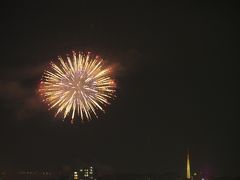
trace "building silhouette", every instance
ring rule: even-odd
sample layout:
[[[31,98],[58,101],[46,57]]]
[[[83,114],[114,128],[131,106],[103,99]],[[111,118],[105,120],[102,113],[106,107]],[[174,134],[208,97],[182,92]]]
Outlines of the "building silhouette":
[[[91,166],[86,168],[81,168],[77,171],[74,171],[73,175],[73,179],[76,180],[96,180],[96,170]]]

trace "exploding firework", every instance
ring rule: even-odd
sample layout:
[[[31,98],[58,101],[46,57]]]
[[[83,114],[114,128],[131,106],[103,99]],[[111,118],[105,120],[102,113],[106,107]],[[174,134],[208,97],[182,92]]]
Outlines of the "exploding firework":
[[[52,62],[50,64],[50,69],[46,70],[43,75],[40,85],[39,90],[40,95],[43,97],[43,101],[47,103],[50,109],[56,109],[55,117],[59,114],[63,114],[63,118],[71,117],[71,122],[73,122],[76,116],[81,117],[81,121],[87,120],[91,119],[93,114],[97,118],[97,111],[100,110],[104,112],[104,106],[110,104],[109,100],[115,97],[116,84],[115,83],[110,76],[111,68],[105,68],[103,65],[103,60],[98,56],[92,57],[90,53],[85,54],[81,53],[76,53],[74,51],[72,56],[67,56],[66,61],[62,57],[58,57],[59,65]]]

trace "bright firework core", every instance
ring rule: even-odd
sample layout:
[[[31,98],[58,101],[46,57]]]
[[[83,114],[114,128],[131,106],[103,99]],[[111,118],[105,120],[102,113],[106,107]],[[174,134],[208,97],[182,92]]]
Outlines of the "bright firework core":
[[[90,55],[90,53],[86,54],[73,52],[72,59],[68,55],[66,62],[62,57],[58,57],[60,63],[58,65],[51,62],[50,65],[50,69],[45,71],[40,84],[39,90],[40,94],[45,102],[49,105],[49,109],[55,108],[56,110],[55,116],[62,112],[63,113],[64,120],[67,116],[71,116],[72,123],[77,115],[81,117],[81,121],[84,121],[85,119],[90,120],[93,113],[97,118],[97,110],[99,109],[104,112],[103,106],[109,104],[109,100],[116,96],[114,95],[116,87],[115,82],[111,79],[110,74],[110,68],[104,68],[102,64],[103,60],[97,56],[93,58]]]

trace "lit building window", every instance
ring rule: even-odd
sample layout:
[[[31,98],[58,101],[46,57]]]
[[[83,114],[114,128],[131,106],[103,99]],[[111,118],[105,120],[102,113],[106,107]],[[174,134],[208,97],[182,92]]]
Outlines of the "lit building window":
[[[79,168],[78,176],[79,180],[94,180],[96,176],[94,168],[91,166],[87,168]]]
[[[78,173],[76,172],[74,172],[74,180],[78,180]]]

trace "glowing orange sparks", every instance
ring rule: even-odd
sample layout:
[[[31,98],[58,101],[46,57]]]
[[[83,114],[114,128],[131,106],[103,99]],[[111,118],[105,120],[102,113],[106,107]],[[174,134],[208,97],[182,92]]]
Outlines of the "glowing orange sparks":
[[[48,105],[50,109],[56,109],[55,117],[62,112],[64,120],[68,116],[70,116],[72,123],[77,115],[81,117],[81,121],[84,121],[85,119],[90,120],[93,114],[97,117],[97,110],[99,109],[104,112],[103,106],[109,104],[110,104],[109,100],[115,97],[116,84],[110,76],[110,68],[103,68],[103,60],[98,56],[92,58],[88,52],[88,54],[78,53],[73,52],[72,58],[68,56],[66,61],[62,57],[58,57],[59,65],[52,62],[50,64],[50,70],[46,70],[43,75],[42,80],[40,84],[39,91],[44,100]]]

